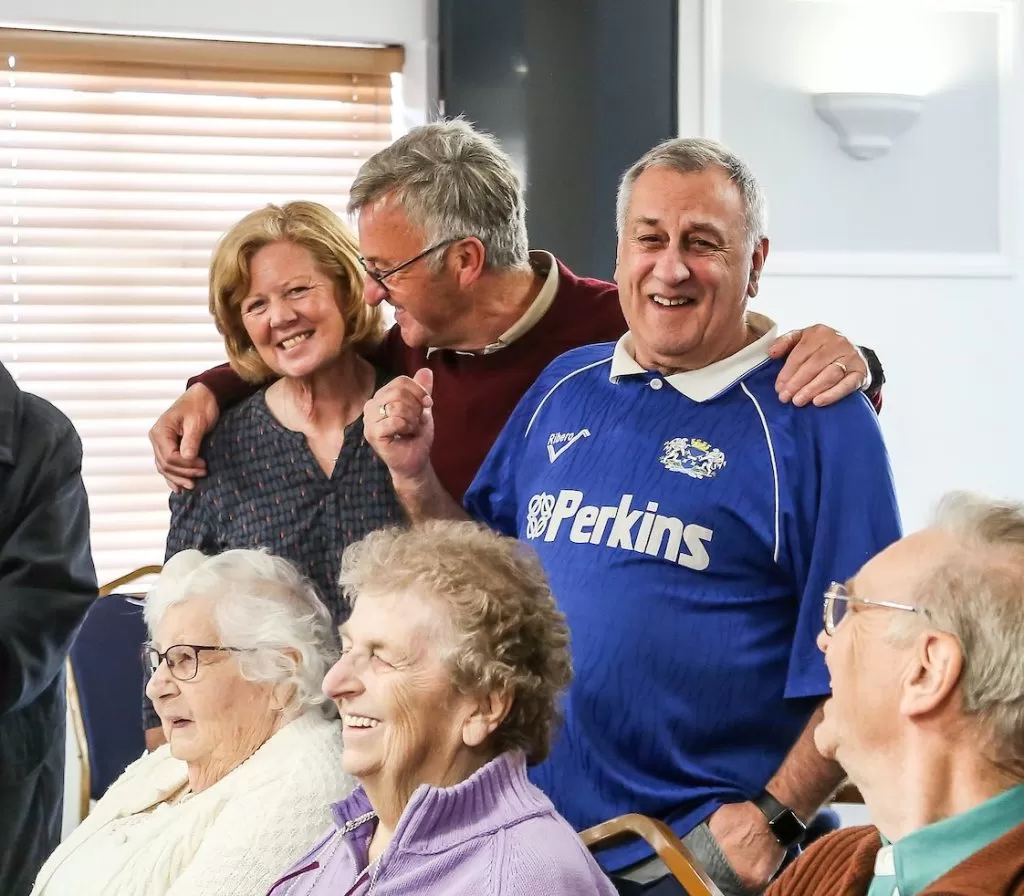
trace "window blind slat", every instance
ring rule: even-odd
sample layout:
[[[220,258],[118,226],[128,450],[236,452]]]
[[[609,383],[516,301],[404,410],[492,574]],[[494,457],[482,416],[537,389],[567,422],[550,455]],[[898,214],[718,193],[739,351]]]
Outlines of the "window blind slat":
[[[205,265],[211,253],[207,248],[172,247],[168,248],[156,246],[146,247],[120,246],[114,249],[103,245],[87,248],[72,244],[47,246],[23,242],[15,249],[11,248],[8,259],[17,258],[15,263],[27,266],[36,266],[51,270],[62,267],[111,269],[116,267],[149,269],[153,267],[194,269]]]
[[[49,227],[77,229],[96,228],[118,229],[127,227],[165,231],[179,230],[187,231],[197,227],[207,231],[222,232],[241,216],[230,211],[201,209],[193,210],[171,209],[164,211],[157,209],[114,209],[47,207],[17,207],[0,209],[0,223],[18,227]],[[265,201],[282,201],[281,197],[267,194]]]
[[[61,384],[79,379],[83,370],[87,370],[89,378],[94,384],[102,384],[108,381],[125,386],[123,364],[115,359],[88,362],[88,366],[76,359],[47,362],[21,361],[22,376],[36,383],[50,382]],[[145,378],[133,380],[132,384],[153,380],[159,381],[165,390],[170,384],[177,388],[198,371],[191,362],[171,359],[152,362],[146,365]],[[122,435],[146,431],[153,421],[149,419],[141,429],[138,421],[127,418],[111,419],[111,434]]]
[[[132,133],[47,132],[25,129],[23,125],[15,128],[6,127],[2,145],[21,149],[65,149],[71,146],[84,150],[116,152],[145,152],[151,150],[161,157],[171,154],[197,155],[254,156],[276,161],[277,157],[317,158],[329,156],[361,160],[388,144],[388,138],[367,135],[358,129],[344,137],[329,140],[261,135],[257,138],[251,135],[239,137],[213,133],[178,135],[162,133],[157,141],[152,134]]]
[[[156,173],[160,174],[162,187],[236,187],[251,183],[253,176],[268,174],[281,179],[282,188],[317,188],[325,177],[352,179],[358,171],[358,164],[348,159],[295,159],[290,166],[286,163],[267,165],[259,157],[243,159],[241,164],[229,164],[227,158],[214,156],[203,157],[169,156],[151,161],[145,156],[135,153],[131,159],[120,153],[94,153],[70,152],[20,151],[4,152],[8,160],[17,160],[16,170],[3,171],[3,182],[9,184],[13,178],[23,187],[57,186],[73,188],[118,190],[151,187]]]
[[[301,77],[304,83],[333,83],[344,77],[357,78],[386,75],[401,71],[404,55],[400,47],[277,44],[254,41],[208,40],[157,37],[142,37],[5,28],[0,36],[0,46],[7,54],[18,53],[21,72],[112,74],[127,79],[133,77],[196,78],[246,80],[241,72],[258,72],[258,80],[266,80],[270,71],[278,81]]]
[[[172,327],[158,326],[146,327],[142,321],[68,325],[62,324],[35,324],[19,321],[17,337],[22,346],[46,343],[88,343],[93,349],[105,345],[112,346],[128,343],[137,343],[143,333],[149,346],[165,342],[178,343],[184,342],[198,344],[210,341],[211,326],[208,322],[182,323]]]
[[[147,191],[129,189],[117,190],[72,190],[20,188],[22,186],[0,187],[0,203],[5,209],[5,216],[28,212],[35,209],[46,210],[63,209],[101,212],[109,216],[116,212],[161,214],[168,212],[190,212],[195,209],[204,212],[220,212],[235,220],[247,212],[265,203],[267,193],[256,191],[257,184],[252,180],[243,193],[241,184],[229,186],[223,191],[184,190],[173,193],[155,189]],[[321,185],[335,188],[334,192],[321,191],[319,200],[336,208],[347,195],[348,183],[332,183]],[[288,189],[285,196],[308,195],[311,191]]]
[[[18,325],[45,327],[59,324],[109,326],[123,323],[126,309],[123,305],[103,308],[61,305],[20,305],[16,312]],[[191,300],[177,305],[137,305],[129,311],[134,325],[146,326],[153,325],[172,327],[182,324],[199,325],[208,328],[210,319],[205,302],[205,295],[200,284],[198,289],[193,290]]]
[[[9,216],[6,222],[0,216],[0,245],[7,247],[14,253],[33,246],[48,250],[60,250],[64,248],[99,248],[114,252],[144,249],[168,251],[202,249],[209,253],[219,234],[215,229],[203,230],[197,227],[191,230],[173,232],[173,239],[169,239],[171,233],[156,228],[147,230],[131,229],[118,230],[111,228],[101,231],[93,229],[51,228],[32,228],[23,222],[17,226],[10,224]],[[0,254],[0,262],[7,263],[7,259]]]
[[[69,135],[68,140],[77,140],[80,135],[124,135],[143,134],[157,140],[166,137],[182,137],[214,135],[242,139],[282,138],[303,141],[340,139],[386,141],[391,133],[391,122],[365,118],[334,121],[306,120],[292,120],[268,117],[247,119],[210,114],[206,116],[105,115],[67,114],[27,111],[16,108],[3,113],[8,129],[13,130],[24,127],[32,131]]]
[[[303,101],[316,100],[335,100],[357,102],[370,102],[383,106],[391,106],[391,76],[381,75],[347,76],[338,73],[333,80],[313,83],[308,79],[299,82],[266,80],[266,73],[256,73],[247,81],[239,71],[226,89],[224,80],[204,80],[199,77],[180,79],[168,71],[165,77],[150,77],[141,73],[130,78],[132,90],[163,95],[179,93],[197,97],[229,95],[243,97],[289,98]],[[36,89],[56,89],[83,92],[114,93],[120,91],[126,82],[124,76],[67,72],[63,73],[20,71],[9,73],[16,85]]]
[[[164,285],[157,286],[138,283],[127,286],[120,285],[84,286],[79,284],[56,287],[52,285],[14,284],[0,285],[0,301],[6,299],[13,305],[24,305],[37,302],[47,304],[75,303],[124,305],[142,304],[149,301],[195,301],[195,293]],[[125,311],[125,319],[130,319],[131,311]]]
[[[388,119],[389,109],[382,91],[355,92],[332,98],[297,100],[286,97],[197,95],[191,92],[111,94],[83,92],[71,89],[42,89],[27,86],[17,78],[11,78],[6,86],[0,81],[0,100],[8,120],[21,120],[22,116],[34,115],[43,120],[49,117],[62,118],[67,115],[102,118],[126,116],[141,121],[174,117],[194,118],[201,123],[211,118],[251,119],[257,121],[281,118],[287,121],[337,123],[366,121],[390,123]]]

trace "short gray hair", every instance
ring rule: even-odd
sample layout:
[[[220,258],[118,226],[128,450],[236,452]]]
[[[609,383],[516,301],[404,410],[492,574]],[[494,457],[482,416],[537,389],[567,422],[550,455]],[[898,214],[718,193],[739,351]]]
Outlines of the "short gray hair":
[[[568,625],[557,606],[540,563],[533,551],[520,540],[502,536],[474,522],[431,521],[415,527],[381,529],[345,549],[339,582],[352,605],[368,596],[411,592],[440,604],[443,630],[450,636],[450,648],[444,654],[455,690],[465,694],[500,692],[514,695],[511,710],[489,740],[497,753],[521,748],[532,765],[548,756],[560,719],[559,697],[572,678]]]
[[[413,225],[422,228],[430,245],[444,240],[475,236],[484,244],[487,267],[497,270],[527,269],[528,265],[528,241],[525,217],[526,207],[522,187],[511,161],[493,136],[474,129],[467,121],[458,119],[434,122],[412,130],[364,162],[350,189],[348,210],[351,215],[389,194],[394,194]],[[441,261],[428,258],[436,270]]]
[[[620,234],[626,223],[626,218],[635,182],[643,172],[652,167],[664,167],[681,174],[697,174],[713,166],[723,169],[739,191],[744,201],[747,237],[750,248],[767,236],[767,202],[762,189],[751,169],[736,155],[718,142],[702,138],[674,138],[663,142],[651,149],[623,174],[619,184],[616,208],[617,229]]]
[[[919,585],[918,603],[928,608],[936,623],[956,636],[963,647],[964,663],[961,685],[964,715],[975,718],[989,742],[992,761],[1024,776],[1024,568],[1024,504],[990,500],[965,492],[946,494],[937,507],[932,526],[955,539],[959,548],[927,575]]]
[[[151,636],[170,607],[198,600],[207,604],[223,645],[253,652],[236,653],[241,675],[248,681],[290,685],[294,688],[290,711],[297,715],[309,707],[319,706],[330,716],[330,704],[321,689],[322,680],[338,654],[329,613],[310,582],[288,561],[262,550],[234,549],[209,557],[196,550],[182,551],[168,559],[158,580],[145,599],[144,617]],[[299,656],[297,663],[290,650]]]

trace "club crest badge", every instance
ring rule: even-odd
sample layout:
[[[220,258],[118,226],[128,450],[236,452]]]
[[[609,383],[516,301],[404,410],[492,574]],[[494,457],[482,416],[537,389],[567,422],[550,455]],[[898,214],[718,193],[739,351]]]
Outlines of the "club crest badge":
[[[726,456],[722,450],[714,447],[704,440],[697,438],[675,438],[665,443],[659,460],[664,467],[671,471],[681,473],[695,479],[705,479],[712,478],[726,466]]]

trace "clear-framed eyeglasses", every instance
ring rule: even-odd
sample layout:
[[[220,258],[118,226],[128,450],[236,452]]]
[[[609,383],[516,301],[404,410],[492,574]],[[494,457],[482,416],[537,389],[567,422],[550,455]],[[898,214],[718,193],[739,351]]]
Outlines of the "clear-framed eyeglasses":
[[[170,646],[162,653],[150,644],[143,646],[142,655],[144,666],[151,675],[155,674],[162,661],[166,663],[168,671],[176,680],[189,681],[196,677],[199,667],[199,654],[205,651],[218,652],[246,652],[238,648],[218,646],[179,644]]]
[[[867,606],[919,613],[929,619],[933,618],[926,608],[917,606],[881,600],[871,599],[850,595],[843,584],[836,582],[832,582],[824,595],[824,608],[823,617],[824,629],[827,635],[832,636],[846,615],[850,604],[855,604]]]
[[[398,272],[407,268],[416,262],[432,253],[446,248],[464,238],[457,237],[443,240],[429,246],[419,253],[405,261],[386,270],[379,270],[371,266],[363,256],[358,256],[358,260],[367,275],[379,285],[382,289],[387,290],[388,286],[385,281]]]

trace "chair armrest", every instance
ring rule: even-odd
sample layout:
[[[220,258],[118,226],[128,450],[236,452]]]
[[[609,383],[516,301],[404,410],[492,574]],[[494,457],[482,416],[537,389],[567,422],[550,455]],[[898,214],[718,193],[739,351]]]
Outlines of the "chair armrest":
[[[689,896],[722,896],[721,892],[676,834],[665,824],[659,820],[635,813],[621,816],[583,831],[580,836],[586,846],[593,851],[609,846],[618,841],[630,837],[640,837],[651,847],[673,875],[682,885]]]

